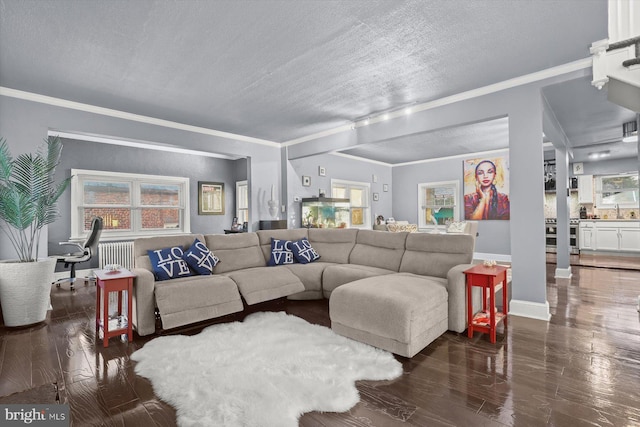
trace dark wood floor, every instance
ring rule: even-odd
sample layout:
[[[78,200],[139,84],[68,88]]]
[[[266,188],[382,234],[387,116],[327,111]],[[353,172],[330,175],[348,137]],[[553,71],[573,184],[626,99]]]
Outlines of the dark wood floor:
[[[550,322],[512,316],[506,332],[500,327],[497,344],[491,345],[486,335],[476,333],[472,340],[463,335],[447,332],[412,359],[398,357],[404,367],[404,375],[395,381],[359,382],[361,402],[348,413],[308,413],[301,418],[301,426],[551,426],[640,426],[640,320],[636,307],[640,290],[640,271],[575,266],[573,279],[554,279],[555,264],[547,264],[548,300],[553,314]],[[149,381],[135,375],[129,355],[151,339],[136,337],[129,345],[113,338],[108,349],[96,344],[94,325],[95,286],[81,286],[73,294],[65,289],[52,289],[53,310],[45,323],[27,329],[8,329],[0,326],[0,397],[0,403],[17,402],[22,398],[43,403],[54,400],[53,383],[58,383],[60,401],[71,404],[72,425],[175,426],[175,410],[155,397]],[[283,310],[319,324],[328,325],[327,301],[278,301],[257,309]],[[201,326],[182,332],[197,333]]]

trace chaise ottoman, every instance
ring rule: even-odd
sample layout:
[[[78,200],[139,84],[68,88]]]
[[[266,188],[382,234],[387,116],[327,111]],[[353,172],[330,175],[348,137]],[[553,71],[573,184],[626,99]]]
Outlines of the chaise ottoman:
[[[405,273],[365,278],[337,287],[331,294],[329,302],[331,326],[334,332],[346,337],[407,357],[412,357],[447,330],[448,326],[448,294],[444,285],[432,279]]]

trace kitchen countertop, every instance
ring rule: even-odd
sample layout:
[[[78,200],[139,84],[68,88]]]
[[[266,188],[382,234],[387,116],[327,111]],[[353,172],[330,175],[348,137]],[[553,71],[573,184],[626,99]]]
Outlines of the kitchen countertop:
[[[640,222],[640,219],[622,219],[609,218],[605,219],[580,219],[580,222]]]

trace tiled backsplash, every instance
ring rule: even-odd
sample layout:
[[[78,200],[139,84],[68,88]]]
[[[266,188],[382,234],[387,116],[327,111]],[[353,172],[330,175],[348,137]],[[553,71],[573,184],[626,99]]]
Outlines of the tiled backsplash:
[[[544,205],[545,218],[557,218],[556,196],[555,192],[549,192],[545,194],[545,207]],[[599,218],[616,219],[616,209],[603,209],[593,208],[592,205],[587,205],[587,215],[597,215]],[[578,202],[578,193],[574,191],[570,193],[570,218],[579,218],[579,213],[580,205]],[[639,210],[631,208],[620,208],[620,215],[625,219],[632,219],[632,211],[636,219],[640,219]]]
[[[545,218],[557,218],[556,192],[545,192],[545,204],[544,206]],[[580,206],[578,202],[578,195],[577,191],[571,191],[570,194],[570,203],[569,207],[570,211],[570,218],[579,218],[579,210]]]

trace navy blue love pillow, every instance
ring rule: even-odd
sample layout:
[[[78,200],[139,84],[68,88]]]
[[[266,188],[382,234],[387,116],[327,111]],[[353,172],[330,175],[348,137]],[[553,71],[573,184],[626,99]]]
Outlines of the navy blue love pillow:
[[[268,265],[272,266],[289,264],[293,264],[295,262],[294,255],[291,248],[292,244],[292,241],[271,238],[271,253]]]
[[[182,257],[193,270],[200,275],[208,275],[212,274],[215,267],[220,260],[209,249],[205,244],[197,239],[194,242],[191,246],[184,254]]]
[[[292,245],[291,245],[294,256],[297,261],[302,264],[306,264],[315,261],[321,257],[317,252],[311,245],[307,238],[303,237],[302,239],[292,242]]]
[[[184,252],[181,247],[170,247],[156,250],[149,250],[148,253],[154,275],[157,281],[167,280],[180,277],[187,277],[192,275],[189,265],[182,259]]]

